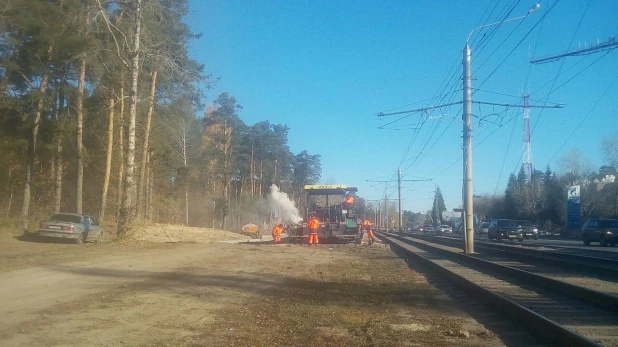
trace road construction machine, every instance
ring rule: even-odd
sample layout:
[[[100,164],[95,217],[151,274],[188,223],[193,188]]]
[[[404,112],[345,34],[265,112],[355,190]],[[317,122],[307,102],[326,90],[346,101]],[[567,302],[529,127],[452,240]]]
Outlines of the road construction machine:
[[[346,196],[357,191],[357,188],[344,185],[304,185],[305,197],[306,198],[303,219],[300,223],[291,227],[288,232],[290,242],[306,240],[309,233],[307,222],[310,216],[314,215],[320,223],[318,230],[318,235],[320,243],[333,242],[355,242],[361,244],[363,236],[362,222],[356,215],[353,205],[345,201]]]

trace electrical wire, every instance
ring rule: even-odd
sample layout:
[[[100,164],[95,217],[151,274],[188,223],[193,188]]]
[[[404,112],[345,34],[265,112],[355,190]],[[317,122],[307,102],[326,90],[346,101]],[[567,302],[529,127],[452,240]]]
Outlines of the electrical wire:
[[[439,141],[453,123],[455,119],[452,119],[442,133],[439,135],[437,140],[431,145],[427,151],[425,151],[427,146],[433,137],[441,122],[441,120],[434,126],[429,135],[426,139],[420,150],[419,155],[415,156],[414,161],[407,166],[405,170],[407,170],[411,167],[418,162],[422,161],[428,154],[431,150]],[[519,2],[519,0],[516,0],[511,7],[503,16],[502,20],[506,20],[515,8]],[[498,28],[494,28],[495,30],[491,31],[489,37],[485,34],[481,42],[486,44],[494,35]],[[420,157],[422,153],[426,153],[425,156]],[[497,27],[502,26],[502,22],[501,24],[496,26]],[[503,13],[507,6],[505,6],[502,13]],[[486,21],[487,22],[489,18],[489,15]],[[482,50],[482,48],[479,49]],[[463,112],[463,106],[462,109]]]
[[[592,0],[588,0],[587,4],[581,16],[575,31],[572,36],[571,40],[568,46],[567,51],[571,49],[572,45],[579,30]],[[558,76],[564,65],[566,59],[562,59],[557,73],[553,80],[550,88],[550,92],[547,97],[554,91],[554,86],[558,78]],[[539,122],[542,117],[544,109],[542,109],[537,118],[533,127],[531,135],[533,134]],[[545,106],[547,101],[546,99],[544,104]]]
[[[506,61],[510,56],[524,41],[532,32],[547,16],[555,7],[561,0],[556,0],[550,7],[543,15],[532,27],[507,55],[502,60],[494,69],[485,79],[480,85],[479,88],[483,86],[495,73]]]
[[[498,176],[498,178],[494,192],[494,195],[498,194],[497,193],[500,182],[508,155],[512,141],[517,122],[513,122],[513,126],[509,137],[509,140],[501,166],[500,172]]]
[[[562,149],[564,146],[577,131],[579,128],[584,122],[592,113],[592,112],[603,98],[609,91],[618,80],[618,75],[607,88],[604,92],[595,103],[592,107],[581,120],[577,125],[573,131],[572,131],[549,161],[548,164],[551,163],[556,156]]]

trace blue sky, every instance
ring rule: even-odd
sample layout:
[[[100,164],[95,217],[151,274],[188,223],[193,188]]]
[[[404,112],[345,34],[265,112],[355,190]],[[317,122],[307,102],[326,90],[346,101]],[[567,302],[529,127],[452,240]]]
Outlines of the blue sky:
[[[192,44],[192,56],[206,65],[206,70],[221,79],[214,89],[207,91],[208,102],[226,90],[244,106],[241,116],[248,125],[263,120],[290,125],[290,148],[295,153],[305,150],[322,155],[322,182],[359,186],[359,194],[367,199],[391,198],[396,198],[396,183],[376,184],[366,180],[394,180],[397,168],[402,167],[404,179],[431,178],[432,182],[405,182],[403,192],[405,210],[425,211],[431,207],[434,185],[440,185],[448,210],[461,204],[462,165],[461,160],[461,105],[422,114],[413,114],[385,130],[377,129],[396,116],[378,118],[375,114],[393,109],[405,110],[461,100],[461,57],[467,34],[477,26],[502,20],[511,8],[510,18],[524,15],[536,1],[475,0],[471,1],[312,1],[306,0],[276,1],[190,0],[190,13],[187,20],[193,30],[204,35]],[[471,38],[473,87],[475,100],[521,105],[521,93],[530,92],[531,104],[563,103],[564,109],[531,110],[533,166],[543,170],[548,164],[557,169],[561,153],[577,146],[597,169],[603,162],[600,143],[603,136],[618,130],[618,117],[614,104],[618,97],[617,71],[618,50],[539,65],[531,65],[528,58],[549,56],[618,36],[618,0],[549,0],[540,2],[541,8],[524,19],[477,31]],[[522,147],[523,116],[521,109],[498,106],[473,105],[474,185],[475,194],[502,192],[509,174],[519,170]],[[435,98],[442,92],[447,96]]]

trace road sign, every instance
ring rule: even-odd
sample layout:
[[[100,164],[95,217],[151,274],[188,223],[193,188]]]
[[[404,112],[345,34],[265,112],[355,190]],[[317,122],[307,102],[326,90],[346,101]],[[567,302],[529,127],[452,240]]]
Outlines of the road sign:
[[[567,217],[568,225],[569,229],[577,229],[581,227],[581,203],[580,186],[579,185],[575,186],[570,186],[567,191]]]

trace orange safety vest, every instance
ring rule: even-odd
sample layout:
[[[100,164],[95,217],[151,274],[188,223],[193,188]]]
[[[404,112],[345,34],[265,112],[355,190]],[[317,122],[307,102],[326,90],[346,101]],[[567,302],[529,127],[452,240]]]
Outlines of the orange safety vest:
[[[308,224],[309,229],[318,229],[319,227],[319,221],[314,217],[309,219]]]
[[[279,225],[275,225],[272,231],[275,234],[281,234],[283,232],[283,228],[278,226]]]
[[[370,226],[371,222],[368,220],[364,220],[363,223],[363,225],[367,227]]]

